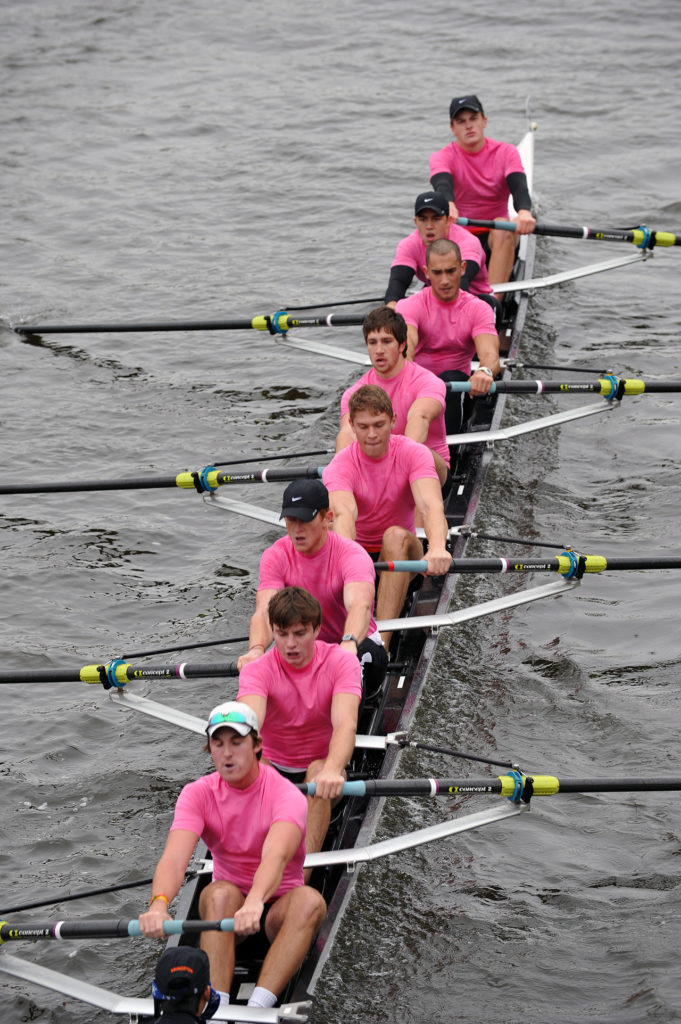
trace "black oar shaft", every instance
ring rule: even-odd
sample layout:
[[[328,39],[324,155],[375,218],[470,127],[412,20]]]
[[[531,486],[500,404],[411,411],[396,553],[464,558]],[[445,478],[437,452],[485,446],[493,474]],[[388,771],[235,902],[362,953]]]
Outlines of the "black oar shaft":
[[[71,682],[100,683],[108,679],[112,685],[124,686],[127,682],[137,679],[172,679],[218,678],[236,676],[238,672],[236,661],[204,665],[183,663],[175,665],[143,666],[130,665],[121,660],[98,665],[94,664],[73,668],[56,669],[12,670],[0,672],[0,684],[30,683]]]
[[[270,468],[240,473],[231,473],[208,467],[200,472],[188,471],[173,476],[132,478],[128,479],[40,482],[0,484],[0,494],[22,494],[144,489],[177,487],[183,489],[211,490],[221,486],[260,483],[282,482],[305,478],[311,479],[321,477],[323,467],[302,467]],[[205,476],[206,487],[202,481]]]
[[[612,558],[596,555],[580,555],[575,552],[565,552],[561,555],[545,559],[514,557],[474,558],[452,559],[448,573],[474,573],[507,574],[529,572],[553,572],[568,576],[596,573],[607,571],[674,569],[681,568],[681,556],[663,556]],[[427,572],[426,560],[406,560],[391,562],[375,562],[375,571]]]
[[[533,230],[533,234],[589,240],[620,242],[629,242],[641,248],[652,248],[657,245],[667,247],[681,245],[681,236],[670,232],[652,230],[644,226],[628,229],[604,229],[582,226],[557,225],[545,223],[537,223]],[[457,222],[463,226],[477,227],[495,230],[515,231],[516,225],[514,221],[488,220],[460,217]]]
[[[283,311],[268,315],[263,315],[250,318],[237,318],[218,320],[153,321],[143,322],[65,324],[42,324],[18,325],[14,327],[15,332],[24,336],[50,334],[121,333],[141,333],[156,332],[254,330],[269,332],[274,335],[282,334],[291,329],[310,327],[337,326],[341,327],[362,325],[364,314],[340,314],[334,313],[323,316],[300,317],[292,316]]]

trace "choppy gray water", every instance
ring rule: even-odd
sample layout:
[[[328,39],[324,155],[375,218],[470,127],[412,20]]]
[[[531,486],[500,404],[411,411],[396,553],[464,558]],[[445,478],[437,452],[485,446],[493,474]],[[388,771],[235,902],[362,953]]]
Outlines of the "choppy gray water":
[[[118,0],[5,0],[1,7],[2,94],[0,315],[8,322],[247,317],[284,306],[381,294],[396,241],[410,229],[410,201],[427,182],[427,156],[448,139],[448,100],[461,89],[482,95],[492,136],[517,140],[525,129],[525,97],[537,122],[536,196],[543,220],[681,229],[678,63],[681,18],[675,0],[550,5],[357,3]],[[366,869],[318,997],[318,1022],[436,1022],[671,1021],[679,1019],[679,812],[674,795],[621,795],[536,799],[530,815]],[[338,396],[355,374],[348,365],[288,350],[255,333],[47,336],[38,347],[0,329],[2,468],[6,480],[165,475],[243,454],[299,450],[332,441]],[[678,774],[679,675],[678,574],[588,578],[576,593],[443,634],[417,719],[420,736],[517,759],[525,768],[567,775]],[[208,508],[192,493],[158,491],[0,499],[1,650],[3,669],[79,664],[175,640],[238,636],[246,629],[261,550],[277,533]],[[66,685],[3,687],[0,811],[3,903],[150,874],[162,845],[177,789],[202,766],[198,741],[110,707],[100,688]],[[645,396],[605,416],[512,442],[500,450],[478,522],[492,531],[538,537],[610,554],[676,553],[679,541],[679,398]],[[535,294],[523,352],[539,361],[608,366],[621,373],[681,378],[679,251],[660,250],[646,263]],[[19,953],[100,984],[143,995],[157,950],[135,942],[16,949]],[[1,980],[2,1021],[104,1022],[103,1015]],[[547,273],[625,253],[622,246],[540,239],[536,272]],[[389,807],[381,824],[386,836],[451,814],[455,803],[398,802]],[[208,682],[152,688],[175,707],[208,709],[224,692]],[[102,916],[137,916],[144,890],[59,909]],[[468,579],[459,600],[479,600],[528,582]],[[425,755],[406,759],[405,770],[433,774],[457,771],[446,759]],[[241,496],[276,508],[277,489],[264,487]],[[508,421],[529,414],[531,399],[507,405]],[[356,331],[339,341],[362,348]]]

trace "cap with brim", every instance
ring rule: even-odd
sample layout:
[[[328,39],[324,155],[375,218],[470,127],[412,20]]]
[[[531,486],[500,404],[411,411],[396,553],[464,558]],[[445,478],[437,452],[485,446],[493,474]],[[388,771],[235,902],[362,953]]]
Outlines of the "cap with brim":
[[[430,191],[419,194],[415,202],[415,216],[425,210],[432,210],[439,216],[447,216],[449,213],[449,205],[447,199],[442,193],[434,191]]]
[[[206,732],[209,738],[219,729],[225,727],[232,729],[242,736],[246,736],[250,732],[254,732],[257,736],[259,727],[256,714],[249,706],[241,702],[232,701],[220,704],[213,709],[209,717]]]
[[[329,499],[328,492],[324,484],[319,480],[303,480],[294,481],[288,485],[283,495],[280,519],[287,517],[295,518],[309,523],[321,510],[329,507]]]
[[[208,957],[202,949],[186,946],[179,946],[167,950],[162,954],[157,964],[154,979],[154,985],[158,993],[157,997],[180,1001],[185,998],[202,993],[210,983],[210,969]]]
[[[461,97],[457,97],[452,100],[450,106],[450,120],[454,118],[461,110],[468,109],[474,112],[479,112],[484,115],[483,107],[480,101],[476,95],[468,95]]]

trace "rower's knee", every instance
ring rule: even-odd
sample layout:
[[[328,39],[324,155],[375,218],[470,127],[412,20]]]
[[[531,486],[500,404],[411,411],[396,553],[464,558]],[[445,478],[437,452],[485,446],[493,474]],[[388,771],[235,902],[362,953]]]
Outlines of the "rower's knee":
[[[244,904],[244,896],[240,889],[232,883],[225,880],[220,880],[211,883],[205,887],[200,897],[199,908],[200,916],[205,920],[216,920],[231,917]]]

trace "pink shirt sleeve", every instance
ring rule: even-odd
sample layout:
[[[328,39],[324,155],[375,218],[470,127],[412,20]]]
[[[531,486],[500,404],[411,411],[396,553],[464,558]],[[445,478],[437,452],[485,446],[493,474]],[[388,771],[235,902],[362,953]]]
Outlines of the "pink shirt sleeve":
[[[339,490],[353,491],[353,479],[351,459],[352,445],[336,454],[329,464],[324,469],[322,475],[323,482],[329,492]]]
[[[171,830],[181,829],[192,831],[198,836],[202,836],[207,818],[206,794],[205,787],[200,785],[201,779],[184,786],[177,800]]]
[[[258,590],[269,589],[281,589],[286,585],[284,579],[284,565],[281,551],[276,543],[264,551],[261,557],[259,571],[259,581]]]

